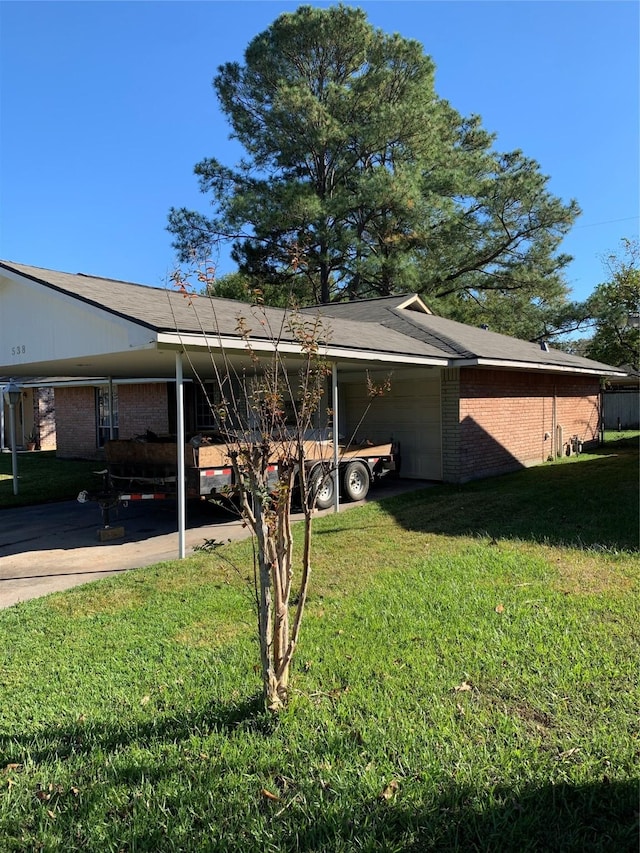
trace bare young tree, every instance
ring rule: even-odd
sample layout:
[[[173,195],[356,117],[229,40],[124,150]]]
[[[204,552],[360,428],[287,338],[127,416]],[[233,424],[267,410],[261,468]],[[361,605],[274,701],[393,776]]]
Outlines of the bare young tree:
[[[338,486],[341,452],[352,453],[352,442],[333,448],[339,438],[333,410],[325,401],[332,369],[324,353],[332,332],[320,314],[302,313],[294,308],[280,312],[265,308],[257,292],[253,305],[239,306],[234,333],[244,342],[245,364],[241,369],[226,349],[220,334],[217,347],[209,349],[209,376],[200,375],[185,346],[185,355],[201,387],[216,426],[223,453],[233,472],[232,494],[242,518],[252,533],[254,544],[254,587],[264,695],[267,707],[275,712],[287,702],[291,662],[298,644],[310,581],[312,526],[317,501],[322,494],[325,504]],[[209,319],[212,313],[217,328],[214,266],[197,266],[197,279],[203,290],[198,296],[190,284],[190,276],[177,271],[172,275],[173,285],[188,300],[205,337],[205,329],[198,315],[199,306],[206,302]],[[388,391],[390,378],[377,385],[367,374],[367,404],[354,433],[360,428],[373,401]],[[302,510],[302,546],[296,551],[292,531],[292,503]],[[260,348],[251,330],[256,325],[259,329]],[[212,377],[214,394],[209,392]]]
[[[251,337],[251,318],[238,314],[236,332],[244,342],[249,366],[239,370],[223,347],[211,354],[210,364],[216,395],[206,397],[233,472],[233,492],[240,514],[254,536],[254,583],[264,696],[269,709],[277,711],[287,702],[290,666],[299,638],[308,590],[311,567],[311,534],[317,493],[325,479],[332,476],[333,457],[326,444],[318,443],[319,430],[331,421],[332,413],[323,403],[331,368],[322,353],[322,344],[328,341],[330,332],[320,316],[302,315],[294,309],[283,313],[280,327],[272,328],[266,312],[257,301],[250,309],[254,320],[258,316],[262,339],[266,330],[271,345],[266,353],[257,351]],[[293,498],[303,512],[303,541],[300,554],[295,554],[291,523]],[[172,277],[175,286],[189,299],[197,316],[199,299],[207,299],[215,310],[215,298],[200,295],[196,300],[183,273],[177,272]],[[198,280],[211,292],[211,274],[200,270]],[[191,363],[206,396],[208,387]],[[295,608],[290,610],[295,582]],[[288,357],[281,344],[286,337]],[[308,462],[313,459],[313,472]]]

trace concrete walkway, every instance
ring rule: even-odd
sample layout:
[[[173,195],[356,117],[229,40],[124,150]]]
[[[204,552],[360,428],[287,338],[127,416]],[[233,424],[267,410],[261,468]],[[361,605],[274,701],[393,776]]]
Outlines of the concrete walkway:
[[[174,502],[138,502],[123,506],[111,516],[111,524],[124,526],[125,534],[123,538],[99,542],[97,532],[102,525],[101,512],[95,503],[80,504],[76,501],[0,510],[0,608],[125,571],[163,561],[177,559],[178,549],[176,509]],[[209,539],[224,541],[245,538],[249,533],[232,514],[207,504],[189,507],[186,536],[187,553],[192,553],[195,546]],[[375,500],[426,487],[425,482],[399,480],[384,483],[370,492],[367,500]],[[355,507],[359,503],[343,504],[343,509]],[[325,509],[321,515],[333,512]]]

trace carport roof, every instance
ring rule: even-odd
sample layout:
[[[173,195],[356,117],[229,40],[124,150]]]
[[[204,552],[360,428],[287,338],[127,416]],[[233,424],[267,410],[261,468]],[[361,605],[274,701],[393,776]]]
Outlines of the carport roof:
[[[368,359],[440,366],[488,366],[615,376],[622,374],[616,368],[560,351],[435,316],[417,295],[404,295],[347,303],[336,303],[304,309],[306,313],[318,314],[331,322],[324,346],[332,358],[362,362]],[[185,346],[211,349],[223,343],[241,350],[238,323],[240,316],[251,329],[251,340],[268,345],[275,337],[295,352],[297,339],[287,323],[288,313],[282,309],[254,306],[228,299],[186,295],[173,288],[160,288],[77,273],[68,273],[0,260],[0,276],[42,287],[50,293],[84,306],[104,318],[119,318],[134,327],[153,332],[145,347],[166,348]],[[121,364],[124,355],[131,361],[131,375],[165,376],[168,362],[154,361],[155,373],[150,371],[150,360],[140,352],[136,371],[133,363],[134,351],[121,349],[117,354],[121,360],[117,375],[123,375]],[[0,364],[0,372],[25,376],[28,365]],[[56,361],[50,365],[52,372],[66,372],[72,358],[56,367]],[[41,373],[45,365],[41,361],[33,366]],[[104,360],[105,376],[111,372]],[[115,350],[103,355],[116,357]]]
[[[0,268],[16,272],[55,291],[70,295],[83,302],[158,332],[237,336],[239,317],[243,317],[251,328],[251,339],[272,340],[271,330],[286,342],[295,339],[286,325],[287,312],[283,309],[267,307],[257,308],[246,303],[224,298],[210,298],[194,294],[187,296],[174,288],[162,288],[93,276],[82,273],[74,274],[49,270],[22,264],[0,261]],[[331,324],[330,345],[368,350],[381,350],[394,353],[424,355],[442,359],[443,354],[441,350],[425,341],[420,342],[390,328],[381,328],[375,331],[354,318],[334,318]]]

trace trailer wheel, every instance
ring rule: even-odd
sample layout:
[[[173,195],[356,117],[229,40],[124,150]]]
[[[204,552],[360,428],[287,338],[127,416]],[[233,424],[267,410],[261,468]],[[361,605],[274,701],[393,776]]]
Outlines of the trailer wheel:
[[[369,473],[365,464],[359,461],[354,461],[347,464],[344,471],[342,483],[344,495],[347,500],[356,501],[364,499],[368,493],[369,489],[370,481]]]
[[[328,472],[323,472],[322,468],[318,468],[312,473],[310,481],[311,494],[315,496],[315,504],[318,509],[326,509],[332,506],[334,502],[334,481],[332,473]]]

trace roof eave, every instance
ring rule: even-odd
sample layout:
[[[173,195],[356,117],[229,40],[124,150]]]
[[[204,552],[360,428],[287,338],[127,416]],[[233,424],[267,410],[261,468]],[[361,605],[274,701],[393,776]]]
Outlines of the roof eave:
[[[501,359],[480,358],[452,359],[452,366],[459,367],[486,367],[547,372],[570,373],[584,375],[617,377],[626,375],[611,369],[589,368],[571,365],[562,365],[551,363],[540,363]]]
[[[157,335],[157,347],[170,349],[183,348],[201,349],[234,352],[247,352],[250,348],[256,352],[273,352],[277,349],[280,353],[300,356],[302,352],[298,343],[282,341],[275,342],[267,339],[251,339],[250,343],[239,337],[222,335],[209,335],[170,333],[162,332]],[[365,350],[324,344],[322,348],[322,356],[330,360],[354,360],[447,367],[449,363],[448,358],[407,353],[403,353],[375,350]]]

